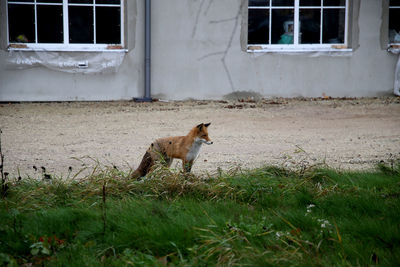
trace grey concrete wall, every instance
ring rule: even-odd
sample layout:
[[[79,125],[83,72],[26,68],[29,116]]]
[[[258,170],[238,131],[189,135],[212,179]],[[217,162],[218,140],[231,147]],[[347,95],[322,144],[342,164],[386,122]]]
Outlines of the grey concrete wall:
[[[154,97],[166,99],[218,99],[238,91],[255,92],[267,97],[274,96],[292,97],[299,96],[320,96],[324,94],[335,97],[350,96],[374,96],[390,93],[393,89],[394,73],[397,56],[388,53],[382,43],[382,26],[386,21],[381,1],[371,0],[353,1],[351,28],[351,44],[354,50],[350,55],[341,57],[325,55],[313,57],[308,54],[253,54],[244,51],[247,23],[247,0],[152,0],[152,93]],[[108,100],[129,99],[142,96],[144,68],[143,59],[144,0],[127,0],[127,31],[129,52],[117,73],[89,75],[85,74],[72,74],[49,70],[43,67],[24,70],[12,70],[7,68],[6,60],[8,52],[0,50],[0,101],[63,100]],[[4,1],[1,1],[0,12],[4,7]],[[0,20],[5,17],[0,13]]]
[[[125,25],[127,29],[125,37],[127,43],[126,46],[129,50],[125,55],[124,60],[117,73],[101,74],[75,74],[52,70],[44,67],[37,67],[19,70],[14,66],[10,66],[7,61],[9,54],[6,49],[0,49],[0,101],[59,101],[88,100],[111,100],[130,99],[140,95],[144,84],[143,74],[144,46],[142,40],[144,24],[144,6],[139,1],[133,0],[128,0],[125,2],[127,11]],[[4,12],[5,12],[5,1],[0,1],[0,25],[6,25]],[[0,33],[0,47],[4,48],[7,41],[2,26]]]
[[[240,27],[247,26],[244,10],[240,11],[240,5],[243,4],[246,10],[247,1],[233,0],[206,1],[208,0],[189,1],[169,0],[169,9],[162,5],[163,0],[156,0],[154,4],[153,40],[157,45],[154,51],[153,92],[177,98],[217,98],[236,91],[252,91],[267,96],[320,96],[324,93],[331,96],[374,96],[392,91],[393,85],[395,64],[397,57],[386,52],[380,45],[380,30],[382,22],[382,5],[380,1],[370,0],[356,1],[353,10],[352,32],[354,52],[350,56],[342,57],[324,56],[312,57],[308,54],[299,55],[267,54],[257,55],[243,52],[240,44],[246,29],[242,32]]]

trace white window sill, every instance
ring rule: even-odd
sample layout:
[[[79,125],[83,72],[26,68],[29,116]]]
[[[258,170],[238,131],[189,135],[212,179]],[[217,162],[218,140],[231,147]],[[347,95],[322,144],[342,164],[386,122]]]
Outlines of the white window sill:
[[[262,46],[264,45],[248,45],[247,48],[247,52],[252,53],[301,53],[320,52],[324,52],[329,53],[333,52],[337,53],[344,52],[352,52],[353,50],[344,45],[334,45],[325,47],[307,46],[298,46],[294,47],[290,45]]]
[[[8,46],[8,51],[24,51],[47,52],[127,52],[129,51],[120,45],[69,45],[47,44],[43,45],[33,44],[15,43]]]

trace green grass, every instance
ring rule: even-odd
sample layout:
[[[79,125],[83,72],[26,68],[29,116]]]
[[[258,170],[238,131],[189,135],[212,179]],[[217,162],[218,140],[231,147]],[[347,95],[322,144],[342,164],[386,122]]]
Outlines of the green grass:
[[[343,172],[327,168],[323,169],[311,168],[299,171],[270,167],[246,171],[237,170],[205,177],[185,176],[177,171],[159,168],[143,181],[134,181],[127,179],[127,174],[112,168],[96,168],[93,174],[83,180],[64,180],[53,177],[50,182],[27,178],[20,181],[10,181],[7,196],[0,200],[0,265],[13,266],[28,264],[51,266],[162,266],[166,265],[187,266],[239,265],[258,266],[360,266],[370,265],[393,266],[400,264],[400,166],[390,167],[381,165],[376,171],[362,172]]]

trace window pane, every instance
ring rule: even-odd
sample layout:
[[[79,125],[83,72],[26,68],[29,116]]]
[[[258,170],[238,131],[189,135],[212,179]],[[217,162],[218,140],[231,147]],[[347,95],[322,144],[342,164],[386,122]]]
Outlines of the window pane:
[[[294,0],[272,0],[272,6],[289,6],[294,7]]]
[[[61,3],[64,1],[60,0],[38,0],[35,2],[40,3]]]
[[[400,6],[400,0],[390,0],[390,4],[388,5],[393,6]]]
[[[12,0],[12,2],[34,2],[34,0]],[[11,2],[10,0],[9,2]]]
[[[249,0],[249,6],[269,6],[269,0]]]
[[[120,4],[120,0],[96,0],[96,4]]]
[[[346,2],[345,0],[324,0],[324,6],[345,6]]]
[[[71,5],[71,3],[83,3],[92,4],[93,2],[93,0],[70,0],[68,1]]]
[[[320,21],[321,9],[300,9],[300,28],[299,43],[306,44],[319,44],[320,42]]]
[[[248,24],[248,44],[269,44],[269,10],[267,9],[249,9]]]
[[[321,0],[300,0],[300,6],[321,6]]]
[[[37,23],[38,43],[63,43],[63,23],[62,10],[62,6],[46,5],[37,5]]]
[[[94,36],[93,15],[93,8],[89,6],[69,6],[69,33],[70,43],[94,43]]]
[[[9,41],[11,42],[34,43],[35,41],[34,6],[35,5],[29,5],[9,4],[8,7],[9,32]]]
[[[272,11],[271,40],[271,44],[293,44],[294,21],[294,9],[274,9]]]
[[[390,9],[389,12],[389,43],[400,43],[400,9]]]
[[[344,43],[344,39],[345,13],[345,9],[324,9],[323,18],[323,43]]]
[[[121,26],[120,19],[121,15],[119,7],[96,7],[96,43],[109,44],[121,44]]]

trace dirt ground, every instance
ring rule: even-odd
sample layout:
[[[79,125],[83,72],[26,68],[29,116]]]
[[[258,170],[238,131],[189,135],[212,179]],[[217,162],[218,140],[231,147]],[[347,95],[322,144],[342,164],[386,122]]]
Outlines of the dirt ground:
[[[147,147],[155,138],[177,135],[184,135],[194,126],[202,122],[211,122],[209,133],[214,145],[204,145],[193,169],[194,173],[214,172],[219,169],[226,170],[237,167],[250,168],[266,165],[276,165],[288,167],[325,163],[331,167],[345,169],[362,169],[373,168],[377,162],[400,159],[400,98],[386,97],[387,98],[331,100],[315,99],[273,99],[257,101],[196,101],[141,103],[127,102],[28,103],[0,105],[0,121],[2,149],[5,157],[4,167],[12,176],[17,175],[19,170],[21,175],[40,176],[41,166],[45,167],[47,172],[65,177],[72,176],[80,170],[97,165],[96,161],[125,170],[137,167]],[[178,161],[174,161],[173,166],[178,167]]]

